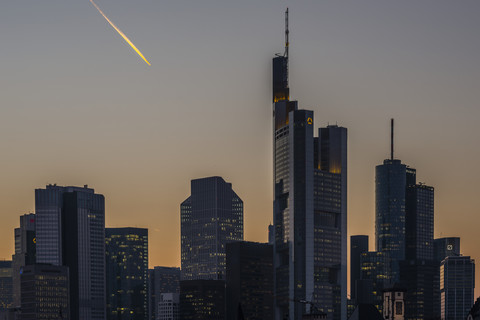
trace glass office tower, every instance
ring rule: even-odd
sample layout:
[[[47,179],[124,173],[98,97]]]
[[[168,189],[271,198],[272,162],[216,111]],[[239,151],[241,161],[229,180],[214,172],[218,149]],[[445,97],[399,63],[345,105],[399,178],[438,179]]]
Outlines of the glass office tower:
[[[243,202],[237,194],[233,191],[231,183],[227,183],[221,176],[191,180],[191,194],[181,205],[181,272],[182,280],[193,280],[197,279],[214,280],[225,280],[225,247],[228,242],[243,240]]]
[[[475,261],[468,256],[447,256],[442,262],[440,268],[440,281],[441,303],[441,320],[461,320],[465,319],[474,302],[475,274]]]
[[[53,185],[47,185],[45,189],[35,189],[35,195],[36,217],[37,263],[45,263],[59,266],[63,265],[69,267],[70,283],[70,301],[71,319],[76,320],[105,320],[105,204],[104,196],[96,193],[89,186],[79,187],[64,187]]]
[[[273,59],[273,98],[274,118],[273,125],[274,161],[274,255],[275,289],[275,319],[301,320],[304,315],[313,313],[313,309],[326,313],[328,319],[346,319],[347,303],[347,256],[347,204],[347,129],[336,126],[329,126],[318,130],[318,137],[314,137],[314,116],[311,110],[299,110],[297,101],[289,101],[288,74],[288,27],[286,33],[286,48],[284,56],[278,56]]]
[[[106,262],[107,320],[120,320],[124,319],[133,320],[145,320],[148,316],[148,299],[147,294],[148,272],[148,229],[140,228],[105,228]]]

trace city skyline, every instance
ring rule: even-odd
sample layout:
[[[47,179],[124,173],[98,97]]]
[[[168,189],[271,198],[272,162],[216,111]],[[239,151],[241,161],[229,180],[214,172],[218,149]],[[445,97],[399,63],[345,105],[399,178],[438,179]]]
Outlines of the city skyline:
[[[396,118],[396,155],[422,173],[417,180],[435,186],[435,237],[461,236],[463,254],[479,259],[474,227],[479,204],[474,183],[480,179],[476,146],[479,136],[474,130],[480,115],[476,103],[480,100],[477,81],[480,71],[473,57],[480,47],[471,30],[477,30],[480,5],[470,1],[455,5],[442,1],[415,4],[410,1],[394,4],[366,1],[364,5],[351,3],[345,8],[331,2],[320,4],[301,4],[267,1],[262,5],[233,3],[231,8],[216,1],[208,1],[206,5],[192,4],[192,8],[167,2],[164,6],[143,2],[138,7],[126,1],[101,1],[102,9],[115,20],[151,60],[153,69],[147,70],[129,48],[115,38],[89,3],[61,4],[48,1],[41,4],[9,3],[0,14],[1,38],[11,44],[0,64],[5,76],[0,78],[5,91],[0,112],[0,143],[4,151],[2,173],[0,210],[3,222],[0,257],[9,260],[13,252],[13,229],[18,227],[18,217],[34,210],[33,190],[52,182],[61,185],[90,185],[106,197],[106,226],[111,227],[130,226],[147,227],[151,230],[150,265],[180,266],[180,234],[179,203],[187,197],[191,179],[217,175],[232,183],[245,203],[245,240],[267,242],[267,225],[272,221],[272,203],[270,59],[273,53],[283,51],[283,21],[279,18],[288,4],[292,14],[291,35],[291,94],[305,109],[314,109],[316,127],[337,122],[349,129],[349,234],[368,234],[373,248],[374,220],[374,167],[389,155],[389,118]],[[191,29],[183,28],[166,16],[173,12]],[[30,24],[25,26],[12,19],[21,12]],[[194,26],[200,21],[208,32],[195,31]],[[177,33],[166,32],[169,23],[178,27]],[[229,27],[217,32],[215,26],[225,22]],[[204,21],[194,15],[195,10],[209,18]],[[152,45],[152,39],[167,46]],[[31,25],[39,26],[29,34]],[[241,103],[230,98],[240,96]],[[44,44],[35,39],[42,35]]]

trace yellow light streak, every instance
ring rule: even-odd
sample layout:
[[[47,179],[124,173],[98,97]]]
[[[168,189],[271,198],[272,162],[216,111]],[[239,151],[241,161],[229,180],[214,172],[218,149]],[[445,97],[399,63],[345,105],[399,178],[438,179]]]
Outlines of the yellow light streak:
[[[135,51],[149,66],[151,66],[150,62],[146,59],[142,53],[137,48],[128,38],[113,22],[109,19],[97,5],[93,0],[90,0],[90,1],[100,13],[108,22],[123,38]]]

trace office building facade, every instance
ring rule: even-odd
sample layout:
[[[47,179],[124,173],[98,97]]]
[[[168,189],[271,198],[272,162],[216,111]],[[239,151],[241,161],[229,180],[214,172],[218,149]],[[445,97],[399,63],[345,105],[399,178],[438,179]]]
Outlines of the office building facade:
[[[434,259],[440,264],[446,257],[451,256],[460,256],[460,237],[446,237],[444,238],[440,238],[434,239]]]
[[[68,268],[63,266],[43,265],[38,264],[36,265],[28,265],[22,268],[21,273],[21,307],[20,320],[56,319],[71,319],[69,304],[70,303],[69,294],[69,275]]]
[[[245,319],[258,320],[274,320],[273,303],[273,292],[274,288],[273,277],[273,248],[270,244],[240,241],[227,244],[226,253],[226,319],[239,320],[238,316],[240,309]]]
[[[45,189],[35,189],[36,223],[36,239],[37,245],[36,249],[37,263],[45,263],[59,266],[63,265],[69,267],[70,283],[70,304],[71,316],[73,320],[104,320],[106,315],[105,308],[105,203],[103,195],[97,194],[89,186],[79,187],[62,187],[54,185],[47,185]]]
[[[391,260],[387,252],[383,252],[374,251],[370,252],[362,253],[360,258],[361,272],[360,276],[363,281],[369,280],[368,282],[364,282],[367,287],[371,285],[373,298],[373,303],[378,310],[382,312],[383,306],[383,291],[391,287],[392,281],[391,282],[392,276],[390,267],[391,263]]]
[[[157,266],[153,269],[149,269],[149,320],[156,320],[157,318],[158,304],[162,301],[161,294],[164,293],[173,293],[180,294],[180,285],[181,269],[176,267],[169,267]]]
[[[21,216],[20,217],[20,227],[14,229],[15,243],[15,252],[12,258],[12,265],[13,273],[12,277],[13,281],[13,306],[17,308],[20,307],[21,302],[20,295],[20,269],[27,265],[31,265],[36,263],[36,248],[35,225],[35,214],[26,214]]]
[[[13,275],[12,268],[12,261],[0,261],[0,311],[5,311],[13,306],[13,282],[12,273]]]
[[[183,280],[206,279],[216,280],[225,279],[225,247],[228,242],[239,241],[243,240],[243,202],[233,190],[232,185],[219,176],[191,180],[191,194],[181,205],[181,275]]]
[[[468,256],[447,256],[442,262],[440,266],[440,283],[441,305],[441,320],[462,320],[466,318],[474,302],[475,274],[475,261]]]
[[[161,293],[159,302],[157,306],[157,320],[179,320],[179,293]]]
[[[369,237],[366,235],[354,235],[356,236],[351,236],[350,240],[350,273],[351,277],[350,282],[350,295],[352,300],[355,300],[356,296],[356,281],[361,279],[360,275],[361,273],[361,263],[360,265],[361,254],[369,251]]]
[[[347,310],[347,228],[347,129],[336,126],[329,126],[318,130],[318,137],[314,137],[314,118],[313,111],[298,109],[298,102],[289,100],[288,73],[288,29],[287,27],[285,55],[273,58],[273,97],[274,119],[273,123],[274,163],[274,210],[273,219],[274,229],[275,319],[301,320],[303,316],[313,313],[310,303],[304,304],[299,301],[308,301],[314,304],[318,310],[327,314],[329,319],[345,319]]]
[[[106,264],[106,287],[107,297],[106,299],[107,319],[112,320],[143,320],[148,318],[148,293],[147,289],[148,281],[148,229],[140,228],[105,228]]]
[[[225,280],[186,280],[180,282],[180,320],[225,320]]]

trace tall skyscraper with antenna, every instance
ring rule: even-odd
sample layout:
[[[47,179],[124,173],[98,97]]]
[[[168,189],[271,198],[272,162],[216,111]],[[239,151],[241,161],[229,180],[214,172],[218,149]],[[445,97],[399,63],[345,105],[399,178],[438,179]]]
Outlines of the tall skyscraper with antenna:
[[[394,150],[394,120],[391,118],[391,152],[390,159],[384,160],[383,164],[376,167],[376,219],[375,223],[376,241],[376,250],[389,256],[391,264],[387,273],[391,274],[391,286],[398,284],[407,289],[405,296],[406,311],[406,319],[430,319],[435,317],[435,306],[439,293],[434,284],[438,282],[438,267],[434,261],[433,235],[434,231],[434,188],[421,183],[416,183],[416,170],[402,163],[400,159],[395,159]]]
[[[301,320],[305,314],[326,313],[327,319],[346,320],[347,255],[347,128],[332,126],[318,129],[318,137],[314,137],[314,115],[312,110],[298,110],[298,101],[290,101],[288,77],[289,41],[288,8],[285,14],[285,54],[276,56],[273,60],[273,103],[274,119],[273,123],[274,163],[274,252],[275,288],[275,320]]]

